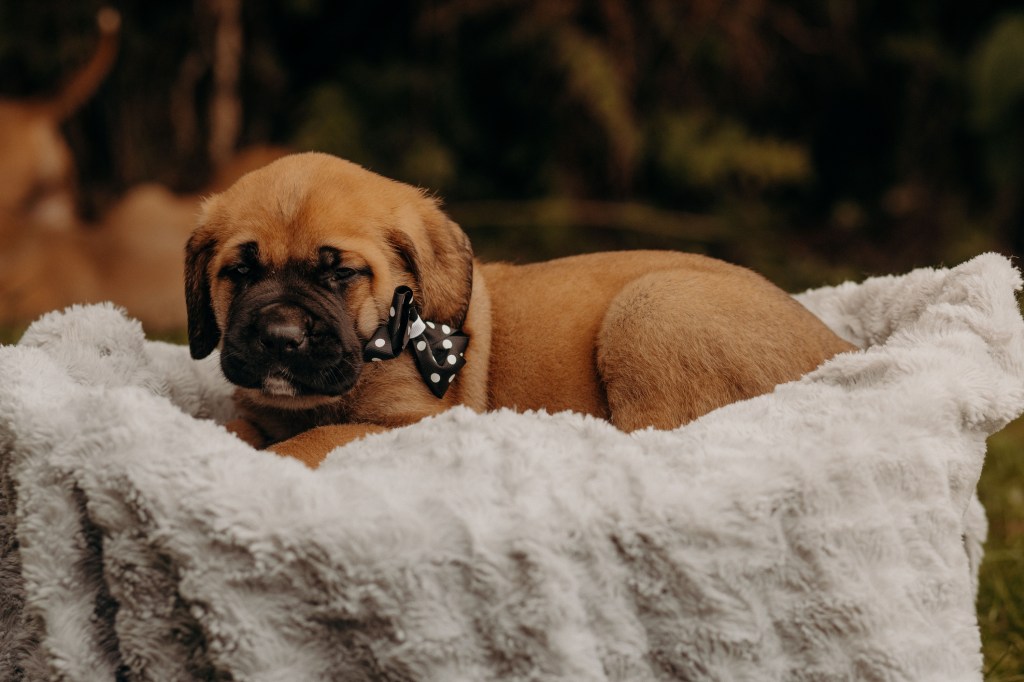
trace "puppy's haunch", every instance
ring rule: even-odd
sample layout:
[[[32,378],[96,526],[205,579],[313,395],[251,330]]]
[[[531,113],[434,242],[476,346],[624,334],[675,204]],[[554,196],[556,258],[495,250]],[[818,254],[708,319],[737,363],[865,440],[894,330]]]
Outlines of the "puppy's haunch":
[[[748,269],[694,254],[644,251],[590,254],[528,265],[475,262],[468,238],[426,193],[323,153],[288,156],[250,173],[206,202],[186,252],[186,295],[192,356],[203,357],[220,347],[224,375],[238,386],[236,396],[247,418],[234,429],[250,441],[315,465],[334,447],[370,432],[411,423],[460,403],[480,411],[495,408],[571,410],[607,419],[621,429],[674,428],[725,404],[771,391],[777,384],[795,379],[835,354],[852,348],[788,295]],[[393,299],[397,288],[408,287],[422,323],[467,335],[469,344],[457,358],[461,370],[440,399],[428,384],[437,373],[422,371],[411,351],[381,362],[363,351],[394,314]],[[443,351],[431,348],[436,362],[445,363]]]

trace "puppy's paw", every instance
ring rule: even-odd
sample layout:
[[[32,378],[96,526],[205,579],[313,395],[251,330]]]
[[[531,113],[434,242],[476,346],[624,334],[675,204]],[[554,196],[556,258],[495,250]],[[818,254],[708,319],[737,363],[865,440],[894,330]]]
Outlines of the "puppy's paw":
[[[235,419],[225,424],[225,428],[231,433],[254,448],[261,449],[267,445],[267,439],[263,432],[250,422],[244,419]]]
[[[386,431],[387,427],[379,425],[358,423],[320,426],[283,441],[274,444],[267,449],[280,455],[298,459],[311,468],[317,468],[331,451],[341,446],[370,434]]]

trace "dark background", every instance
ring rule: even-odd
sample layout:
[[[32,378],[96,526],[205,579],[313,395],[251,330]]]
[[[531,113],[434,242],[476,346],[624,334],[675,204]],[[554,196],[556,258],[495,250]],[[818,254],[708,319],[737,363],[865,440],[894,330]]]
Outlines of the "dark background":
[[[287,0],[274,3],[240,2],[240,145],[270,143],[337,153],[389,176],[429,188],[445,199],[484,257],[528,260],[587,250],[646,247],[693,249],[750,265],[792,289],[924,265],[954,264],[986,249],[1014,253],[1024,247],[1024,13],[999,2],[702,0],[481,0],[361,2]],[[65,126],[78,164],[84,216],[99,215],[127,186],[157,179],[179,191],[201,190],[213,169],[207,152],[219,1],[201,0],[191,3],[124,0],[122,46],[115,68],[96,96]],[[92,52],[99,1],[3,0],[0,6],[0,96],[49,93]]]

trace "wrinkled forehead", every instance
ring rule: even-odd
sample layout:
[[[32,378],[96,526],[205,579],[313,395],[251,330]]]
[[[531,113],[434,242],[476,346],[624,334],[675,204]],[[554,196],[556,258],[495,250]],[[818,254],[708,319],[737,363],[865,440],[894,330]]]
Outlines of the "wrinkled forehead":
[[[253,242],[259,245],[260,260],[272,266],[283,266],[289,262],[309,260],[325,246],[344,251],[362,252],[379,247],[381,236],[393,229],[414,232],[421,230],[423,204],[429,201],[415,188],[375,175],[357,167],[324,168],[319,164],[290,164],[283,168],[268,168],[245,177],[228,190],[210,199],[204,206],[201,222],[218,237],[220,254],[229,256],[242,245]]]

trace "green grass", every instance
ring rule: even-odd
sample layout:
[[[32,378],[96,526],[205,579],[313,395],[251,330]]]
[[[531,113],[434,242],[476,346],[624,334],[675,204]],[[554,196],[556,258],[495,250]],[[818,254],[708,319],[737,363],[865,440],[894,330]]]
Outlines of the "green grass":
[[[155,341],[161,341],[181,345],[188,345],[188,335],[186,330],[181,330],[179,331],[174,331],[154,333],[147,333],[147,339]]]
[[[1019,419],[989,439],[988,455],[978,488],[979,496],[986,509],[990,525],[989,536],[981,569],[977,609],[985,661],[985,679],[991,682],[1024,682],[1024,419]]]
[[[6,326],[0,325],[0,345],[15,344],[20,338],[28,326]]]

